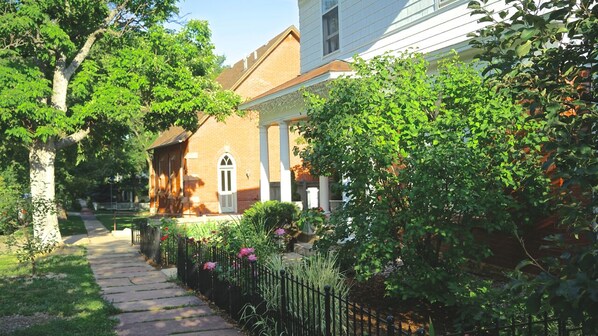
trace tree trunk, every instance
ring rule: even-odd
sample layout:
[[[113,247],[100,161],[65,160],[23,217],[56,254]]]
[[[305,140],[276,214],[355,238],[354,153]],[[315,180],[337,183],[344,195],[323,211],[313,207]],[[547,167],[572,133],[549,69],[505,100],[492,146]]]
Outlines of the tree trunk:
[[[56,149],[52,138],[45,141],[35,140],[30,150],[29,156],[30,170],[30,185],[31,197],[33,204],[33,213],[32,213],[34,237],[40,239],[41,243],[45,246],[62,243],[62,238],[59,230],[56,210],[55,195],[55,163]]]

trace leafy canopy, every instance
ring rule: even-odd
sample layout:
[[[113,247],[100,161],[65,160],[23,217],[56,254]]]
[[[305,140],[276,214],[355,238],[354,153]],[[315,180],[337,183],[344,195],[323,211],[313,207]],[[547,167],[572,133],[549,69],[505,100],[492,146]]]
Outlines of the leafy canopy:
[[[171,15],[175,10],[174,1],[47,1],[3,1],[0,10],[0,79],[0,124],[8,136],[28,143],[33,139],[59,138],[82,129],[93,128],[102,124],[117,128],[131,120],[143,121],[148,128],[155,130],[163,129],[173,124],[193,130],[197,127],[197,110],[223,117],[238,103],[238,98],[229,92],[222,92],[210,76],[216,62],[207,21],[190,21],[180,32],[172,32],[157,24]],[[66,63],[65,73],[76,67],[68,86],[67,109],[63,111],[49,102],[56,89],[56,67]],[[77,57],[85,47],[91,36],[95,38],[86,58],[78,62]]]
[[[550,0],[538,2],[529,0],[505,1],[514,9],[495,12],[486,8],[487,0],[470,2],[473,13],[489,25],[477,33],[472,43],[481,50],[481,58],[490,65],[487,69],[488,83],[519,102],[532,115],[546,123],[542,130],[547,139],[542,144],[547,157],[545,165],[556,187],[551,195],[550,206],[558,215],[558,225],[562,230],[562,234],[547,237],[547,244],[563,252],[560,256],[541,259],[534,255],[521,265],[535,265],[541,272],[536,278],[523,274],[513,283],[519,294],[528,298],[527,306],[531,313],[553,309],[563,318],[571,317],[577,322],[585,321],[585,330],[598,330],[598,319],[594,312],[598,310],[598,251],[596,212],[598,205],[598,131],[597,83],[598,75],[598,2],[590,0]]]
[[[308,95],[308,119],[297,126],[308,145],[298,153],[311,165],[313,173],[330,176],[337,171],[347,182],[342,189],[350,198],[340,214],[332,242],[351,237],[342,247],[355,253],[354,268],[363,279],[383,273],[389,293],[449,305],[464,304],[486,289],[483,284],[478,285],[462,268],[469,261],[479,261],[490,253],[488,248],[474,238],[474,230],[513,232],[516,228],[516,211],[521,207],[541,207],[548,181],[542,175],[539,155],[541,138],[535,131],[540,125],[507,97],[485,86],[475,64],[463,64],[454,56],[440,62],[435,70],[418,54],[404,53],[397,57],[383,56],[367,61],[357,58],[354,63],[356,76],[335,81],[330,85],[329,98]]]

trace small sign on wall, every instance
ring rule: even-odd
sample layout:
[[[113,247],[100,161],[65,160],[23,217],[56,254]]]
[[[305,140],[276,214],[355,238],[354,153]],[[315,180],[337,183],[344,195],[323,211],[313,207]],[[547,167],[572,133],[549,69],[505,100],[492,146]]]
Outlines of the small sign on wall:
[[[189,152],[185,155],[185,159],[198,159],[198,153],[196,152]]]

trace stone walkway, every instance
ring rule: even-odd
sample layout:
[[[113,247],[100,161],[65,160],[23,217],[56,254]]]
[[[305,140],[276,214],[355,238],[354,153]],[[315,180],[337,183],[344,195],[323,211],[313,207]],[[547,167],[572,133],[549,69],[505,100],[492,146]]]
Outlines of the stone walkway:
[[[102,289],[104,298],[122,311],[116,317],[119,321],[116,331],[118,335],[127,336],[141,335],[146,336],[178,334],[176,335],[221,336],[244,335],[239,330],[219,316],[204,302],[198,298],[191,291],[186,291],[173,282],[169,282],[167,276],[146,263],[144,258],[130,242],[130,237],[114,237],[89,211],[82,211],[81,216],[84,221],[89,236],[88,259],[97,282]]]

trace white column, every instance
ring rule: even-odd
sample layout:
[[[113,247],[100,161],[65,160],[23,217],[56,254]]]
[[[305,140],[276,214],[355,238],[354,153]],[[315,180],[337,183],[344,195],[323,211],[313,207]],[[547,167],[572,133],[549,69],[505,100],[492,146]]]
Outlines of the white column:
[[[284,121],[279,122],[280,134],[280,193],[282,202],[291,202],[292,200],[291,178],[290,165],[289,140],[289,130],[288,123]]]
[[[330,212],[329,200],[330,198],[329,191],[329,178],[326,176],[319,176],[319,202],[320,206],[326,214]]]
[[[260,150],[260,200],[263,202],[270,200],[270,190],[269,167],[268,128],[268,126],[259,126]]]

